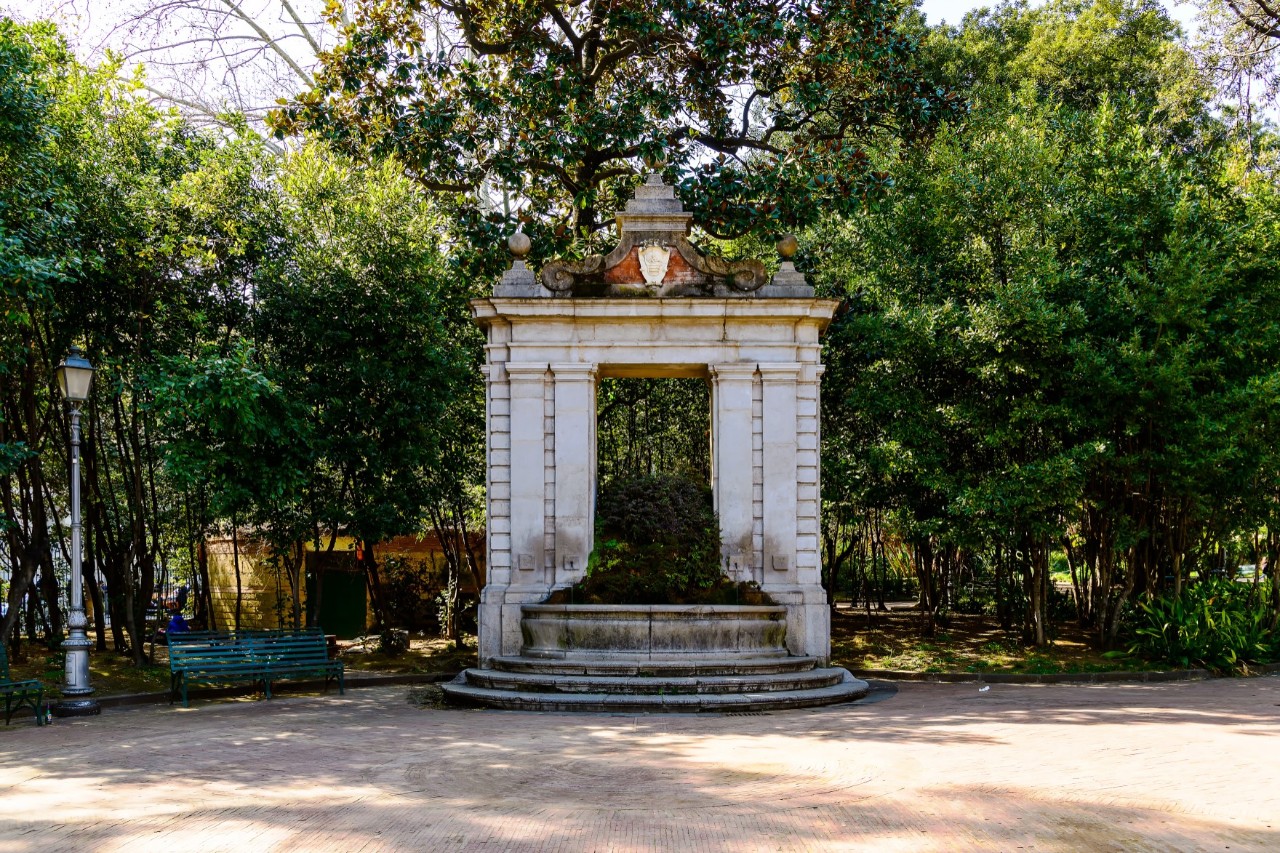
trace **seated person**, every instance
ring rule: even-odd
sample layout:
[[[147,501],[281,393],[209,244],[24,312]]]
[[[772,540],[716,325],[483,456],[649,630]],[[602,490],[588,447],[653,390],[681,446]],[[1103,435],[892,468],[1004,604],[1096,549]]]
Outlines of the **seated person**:
[[[184,618],[179,611],[174,610],[165,631],[166,637],[175,633],[183,633],[191,630]]]

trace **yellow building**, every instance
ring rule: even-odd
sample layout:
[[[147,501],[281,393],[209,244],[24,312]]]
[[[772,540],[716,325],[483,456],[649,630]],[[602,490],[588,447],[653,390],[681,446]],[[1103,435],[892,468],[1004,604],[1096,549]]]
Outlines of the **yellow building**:
[[[274,560],[267,544],[244,533],[238,537],[239,586],[236,579],[237,549],[230,536],[208,539],[207,552],[213,627],[226,630],[236,625],[237,588],[239,588],[240,628],[261,630],[292,625],[293,588],[282,561]],[[345,638],[363,635],[375,620],[364,573],[357,562],[355,539],[339,536],[332,549],[322,548],[318,553],[309,542],[304,555],[304,578],[298,581],[304,618],[314,604],[320,606],[316,622],[329,633]],[[424,594],[432,596],[444,587],[445,565],[443,550],[435,536],[421,538],[402,537],[374,546],[380,567],[395,559],[425,566],[429,577]],[[484,535],[473,533],[472,546],[482,562],[479,584],[483,585]],[[475,584],[464,578],[463,593],[478,595]]]

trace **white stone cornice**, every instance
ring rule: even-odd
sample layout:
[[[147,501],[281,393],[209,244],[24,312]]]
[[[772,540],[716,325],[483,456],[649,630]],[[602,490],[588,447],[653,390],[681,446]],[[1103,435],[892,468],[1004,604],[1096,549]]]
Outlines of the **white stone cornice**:
[[[793,382],[806,365],[799,362],[761,362],[757,367],[765,383],[778,382]]]
[[[557,380],[567,380],[594,381],[599,371],[597,365],[592,363],[570,362],[550,363],[551,371]]]
[[[556,318],[575,321],[605,319],[612,323],[625,322],[701,320],[714,317],[732,320],[768,320],[772,326],[790,321],[808,321],[825,330],[840,303],[835,299],[787,298],[756,299],[739,297],[659,298],[490,298],[472,299],[471,304],[473,315],[479,324],[486,327],[495,322],[505,321],[515,323],[530,320],[541,322]]]
[[[727,363],[719,363],[708,365],[708,371],[714,379],[724,378],[751,378],[757,371],[757,364],[754,360],[749,362]]]
[[[547,362],[507,362],[503,365],[508,375],[512,380],[521,379],[527,380],[544,378],[549,366]]]

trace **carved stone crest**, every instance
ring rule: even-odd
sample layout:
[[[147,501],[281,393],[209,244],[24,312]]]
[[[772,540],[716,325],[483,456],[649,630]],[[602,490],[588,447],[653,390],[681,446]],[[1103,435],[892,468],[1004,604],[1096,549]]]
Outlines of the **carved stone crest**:
[[[671,253],[670,248],[654,243],[649,243],[638,249],[638,257],[640,268],[646,284],[652,287],[660,286],[665,277],[668,269]]]

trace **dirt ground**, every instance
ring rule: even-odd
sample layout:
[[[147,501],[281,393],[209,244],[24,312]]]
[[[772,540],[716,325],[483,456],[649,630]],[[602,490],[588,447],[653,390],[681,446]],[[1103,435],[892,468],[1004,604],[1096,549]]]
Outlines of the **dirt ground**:
[[[1038,648],[1022,644],[1017,630],[1004,631],[994,616],[951,614],[946,625],[939,625],[933,638],[922,636],[922,616],[909,602],[893,603],[886,612],[841,608],[832,616],[832,656],[835,663],[854,669],[924,672],[976,672],[1059,673],[1159,669],[1158,665],[1131,658],[1106,658],[1091,646],[1086,632],[1073,622],[1056,626],[1057,636],[1049,646]]]
[[[1154,684],[1060,685],[878,684],[871,697],[854,705],[745,715],[573,715],[446,709],[414,700],[410,686],[371,687],[336,693],[197,701],[191,707],[143,706],[37,728],[28,721],[0,728],[0,849],[9,853],[60,851],[279,851],[283,853],[430,851],[803,851],[856,850],[955,853],[959,851],[1280,851],[1280,768],[1274,745],[1280,737],[1280,676]]]

